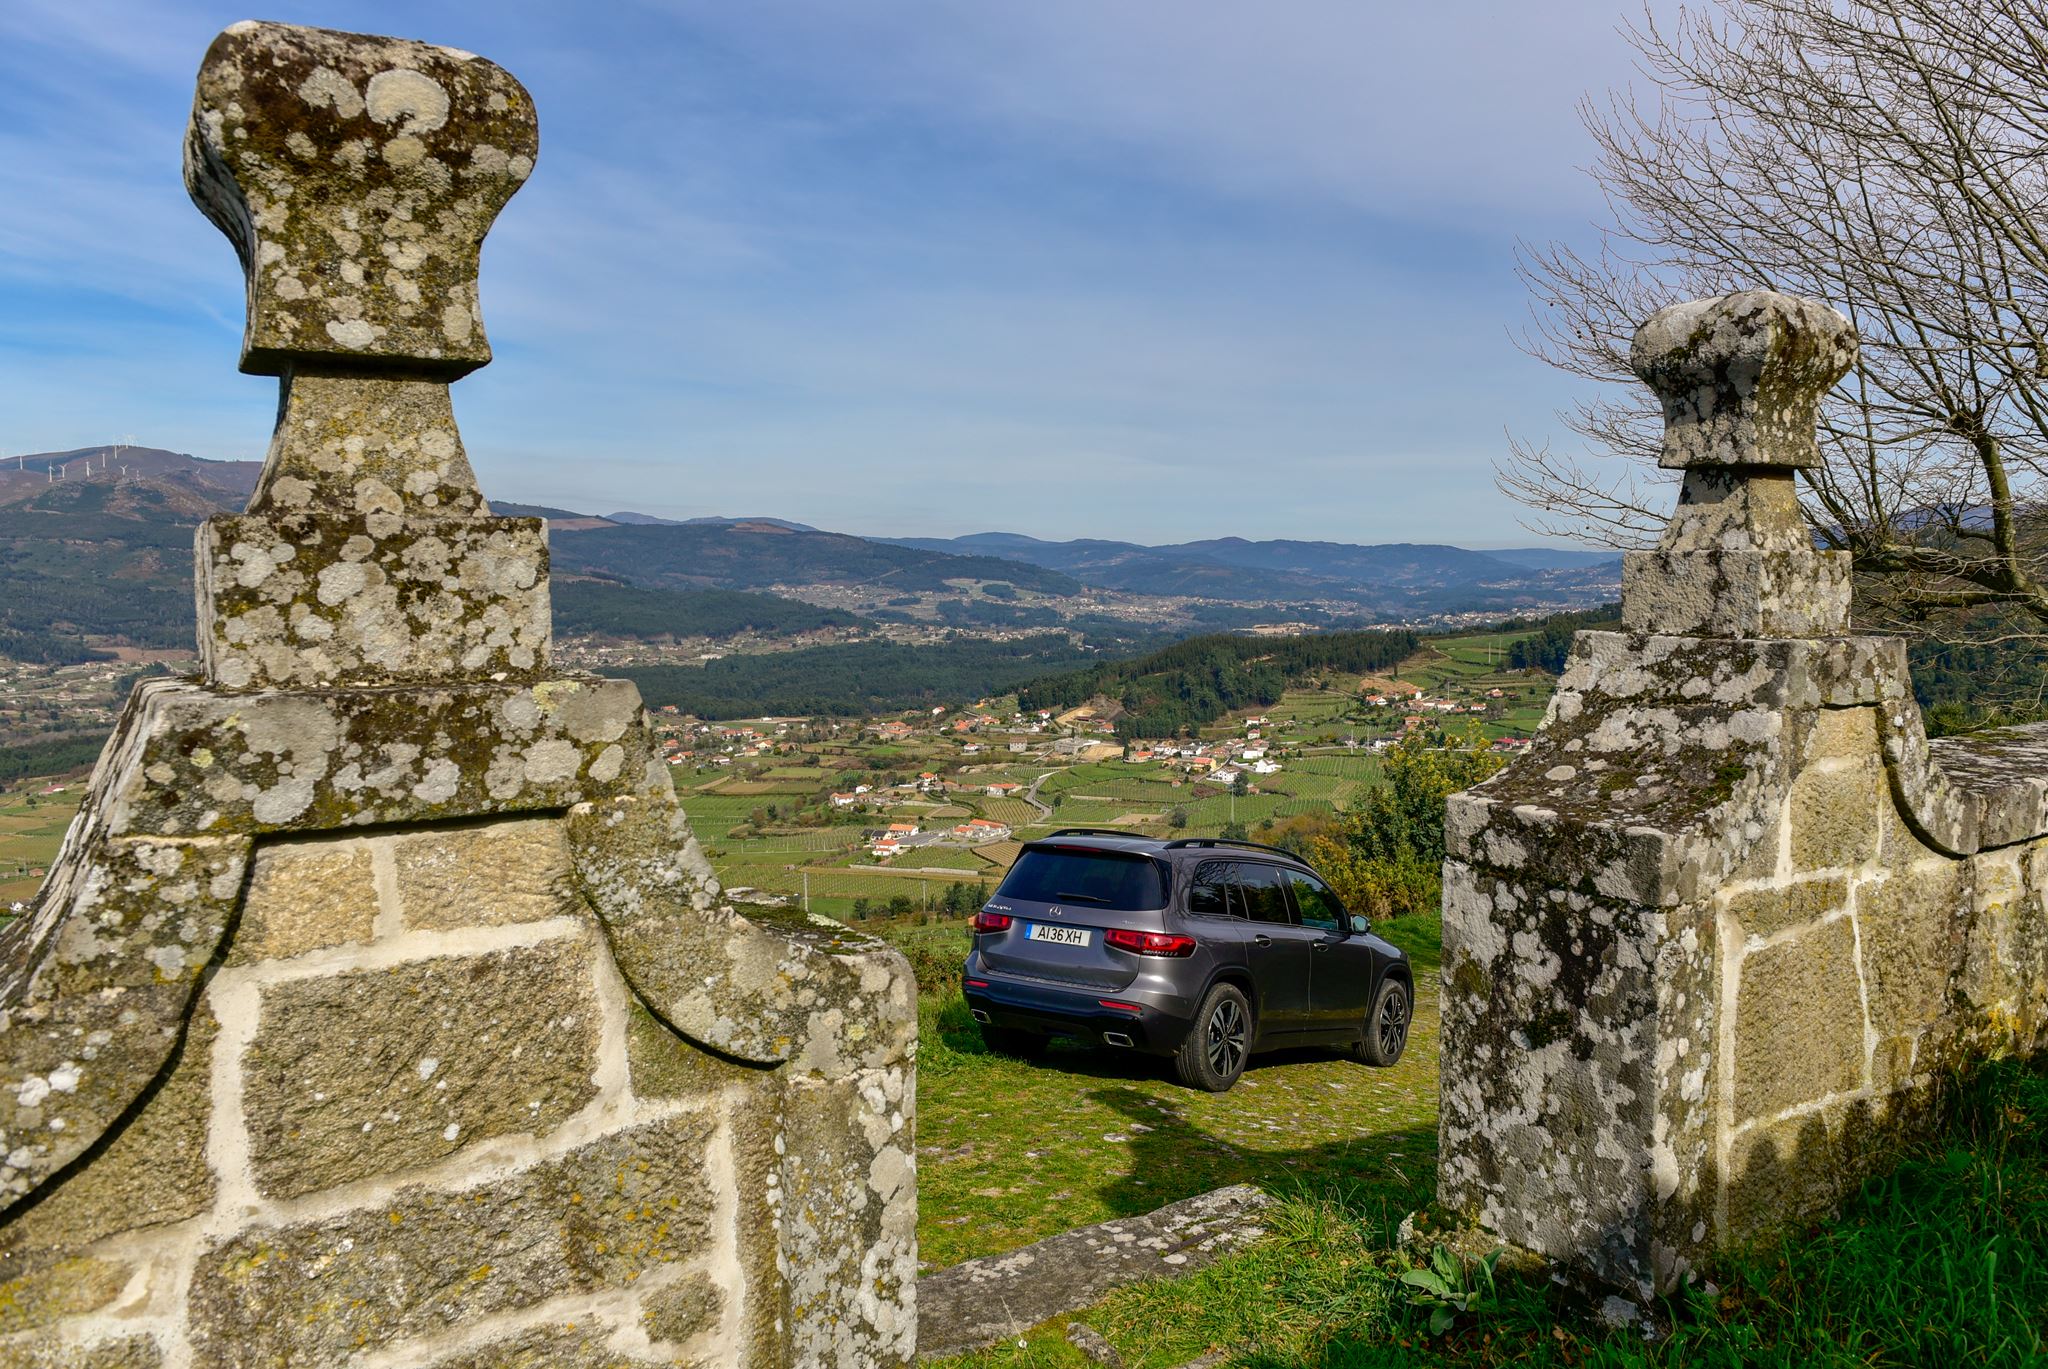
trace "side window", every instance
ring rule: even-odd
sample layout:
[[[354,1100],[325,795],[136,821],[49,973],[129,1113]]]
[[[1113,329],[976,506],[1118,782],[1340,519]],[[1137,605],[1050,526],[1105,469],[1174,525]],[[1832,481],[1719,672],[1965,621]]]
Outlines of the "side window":
[[[1289,871],[1288,875],[1300,921],[1303,926],[1329,932],[1337,932],[1345,926],[1343,910],[1333,892],[1317,878],[1304,873]]]
[[[1287,925],[1291,922],[1281,871],[1278,867],[1261,864],[1243,863],[1236,866],[1238,889],[1244,902],[1245,914],[1252,922]]]
[[[1229,867],[1221,862],[1205,862],[1197,868],[1189,885],[1187,909],[1191,916],[1226,917],[1231,915],[1229,895]]]

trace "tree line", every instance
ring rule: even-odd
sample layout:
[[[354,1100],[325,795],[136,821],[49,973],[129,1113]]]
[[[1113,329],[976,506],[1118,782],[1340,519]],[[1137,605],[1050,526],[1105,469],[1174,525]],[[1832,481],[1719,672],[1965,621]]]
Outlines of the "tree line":
[[[1210,723],[1229,711],[1276,704],[1290,682],[1321,672],[1366,673],[1390,670],[1417,649],[1418,637],[1413,631],[1316,633],[1284,638],[1260,638],[1223,634],[1194,637],[1132,660],[1106,662],[1083,671],[1033,680],[1019,691],[1019,706],[1027,711],[1062,710],[1099,696],[1116,699],[1125,711],[1117,723],[1117,735],[1126,738],[1172,736]]]

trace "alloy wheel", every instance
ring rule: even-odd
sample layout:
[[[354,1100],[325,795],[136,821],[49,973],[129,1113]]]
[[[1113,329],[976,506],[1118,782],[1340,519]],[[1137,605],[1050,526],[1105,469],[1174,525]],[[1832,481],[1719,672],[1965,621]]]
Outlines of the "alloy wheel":
[[[1405,993],[1390,993],[1384,996],[1376,1025],[1377,1039],[1382,1055],[1389,1059],[1397,1057],[1403,1048],[1408,1027],[1408,1013]]]
[[[1247,1024],[1244,1013],[1236,1001],[1226,998],[1216,1004],[1206,1024],[1206,1053],[1211,1068],[1222,1078],[1229,1079],[1240,1068],[1246,1053]]]

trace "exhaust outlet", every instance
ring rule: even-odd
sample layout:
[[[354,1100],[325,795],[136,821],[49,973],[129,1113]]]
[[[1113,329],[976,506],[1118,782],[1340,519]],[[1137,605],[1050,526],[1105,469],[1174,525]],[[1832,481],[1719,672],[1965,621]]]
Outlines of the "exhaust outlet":
[[[1128,1048],[1133,1046],[1133,1041],[1129,1035],[1119,1032],[1106,1032],[1102,1035],[1105,1043],[1112,1046]]]
[[[970,1008],[970,1014],[973,1020],[979,1023],[989,1023],[991,1019],[988,1013],[984,1010],[977,1008]]]

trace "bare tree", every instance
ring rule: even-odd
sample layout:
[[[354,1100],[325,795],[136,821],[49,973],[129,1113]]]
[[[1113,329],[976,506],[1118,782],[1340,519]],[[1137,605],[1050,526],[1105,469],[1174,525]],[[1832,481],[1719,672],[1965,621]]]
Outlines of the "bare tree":
[[[1592,170],[1613,215],[1596,249],[1525,248],[1521,271],[1535,298],[1529,349],[1571,373],[1624,384],[1560,417],[1587,444],[1584,458],[1517,441],[1498,483],[1536,512],[1531,527],[1613,545],[1640,545],[1661,528],[1671,500],[1655,470],[1659,416],[1626,364],[1633,329],[1656,308],[1683,298],[1761,286],[1822,299],[1845,311],[1862,335],[1860,362],[1826,407],[1820,428],[1826,467],[1804,486],[1807,514],[1822,541],[1854,554],[1862,617],[1920,634],[2048,636],[2048,522],[2041,505],[2048,430],[2048,0],[1724,0],[1661,26],[1651,17],[1627,29],[1649,87],[1646,97],[1614,96],[1581,109],[1600,149]]]

